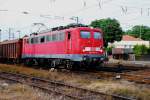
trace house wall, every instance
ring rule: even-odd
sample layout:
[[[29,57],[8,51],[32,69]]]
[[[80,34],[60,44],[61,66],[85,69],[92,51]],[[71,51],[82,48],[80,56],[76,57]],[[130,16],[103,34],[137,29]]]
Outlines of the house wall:
[[[150,61],[150,55],[143,55],[139,57],[136,57],[136,61]]]
[[[109,45],[116,47],[114,48],[132,48],[136,45],[145,45],[146,47],[150,47],[150,41],[123,41],[117,42],[117,41],[112,44]]]

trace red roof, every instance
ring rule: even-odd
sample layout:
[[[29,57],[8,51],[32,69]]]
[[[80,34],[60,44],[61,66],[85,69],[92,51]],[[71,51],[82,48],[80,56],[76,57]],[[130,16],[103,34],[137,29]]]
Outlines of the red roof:
[[[142,39],[133,37],[134,36],[127,35],[123,35],[122,37],[122,41],[144,41]]]

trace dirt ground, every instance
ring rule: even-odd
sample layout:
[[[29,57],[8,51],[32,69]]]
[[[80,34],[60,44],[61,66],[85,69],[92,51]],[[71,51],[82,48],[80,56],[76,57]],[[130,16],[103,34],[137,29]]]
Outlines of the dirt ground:
[[[121,80],[103,79],[95,79],[93,78],[89,75],[85,74],[73,73],[68,71],[62,72],[56,70],[54,71],[38,69],[28,68],[29,67],[20,66],[8,65],[0,64],[0,71],[8,71],[10,72],[21,73],[36,76],[42,77],[53,80],[60,81],[74,85],[81,87],[90,89],[102,92],[104,92],[112,94],[116,94],[129,97],[135,98],[139,100],[150,100],[150,85],[137,84],[133,82],[130,82],[125,80]],[[6,88],[6,92],[3,92],[1,88],[0,93],[0,100],[4,98],[1,97],[8,97],[8,99],[3,99],[6,100],[40,100],[41,97],[42,99],[43,100],[52,100],[48,94],[44,94],[41,92],[36,93],[34,92],[35,90],[30,87],[28,90],[28,86],[24,86],[27,87],[26,91],[22,92],[22,88],[21,91],[17,92],[14,93],[12,97],[12,94]],[[21,87],[25,85],[18,85],[17,83],[17,87]],[[55,100],[63,100],[61,97],[57,99]],[[15,98],[27,98],[25,99],[13,99]],[[16,87],[16,85],[12,86],[9,87]],[[32,93],[33,97],[31,98],[30,94],[31,95]]]

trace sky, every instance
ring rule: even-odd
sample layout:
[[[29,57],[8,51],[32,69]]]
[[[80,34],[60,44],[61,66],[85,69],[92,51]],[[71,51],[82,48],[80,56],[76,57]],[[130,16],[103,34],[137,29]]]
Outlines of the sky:
[[[79,22],[83,24],[90,24],[92,20],[107,18],[113,18],[117,19],[120,23],[123,30],[127,30],[132,28],[135,25],[143,25],[150,26],[150,0],[0,0],[0,27],[2,35],[2,39],[4,40],[9,38],[9,32],[15,34],[14,36],[15,38],[19,37],[20,32],[22,37],[26,34],[28,35],[32,32],[38,31],[39,30],[43,30],[62,25],[66,25],[70,23],[77,23],[75,22],[77,21],[72,19],[77,17],[79,18]],[[12,35],[11,33],[11,37],[13,37]]]

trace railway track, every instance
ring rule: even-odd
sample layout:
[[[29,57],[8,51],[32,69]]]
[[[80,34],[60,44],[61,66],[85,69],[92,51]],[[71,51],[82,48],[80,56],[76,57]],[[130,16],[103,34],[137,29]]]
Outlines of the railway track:
[[[149,72],[144,70],[142,71],[144,72],[139,72],[138,74],[138,70],[135,74],[134,72],[132,73],[133,72],[129,73],[128,72],[122,73],[98,73],[101,77],[108,78],[119,79],[123,79],[137,83],[145,84],[149,84],[150,86],[150,73],[149,74],[150,71],[149,69]],[[142,73],[145,73],[145,75],[140,74]]]
[[[106,70],[98,71],[88,71],[90,72],[82,71],[78,71],[80,72],[76,71],[75,73],[79,74],[83,74],[87,75],[86,74],[90,76],[91,78],[96,79],[122,79],[130,81],[137,83],[143,84],[147,84],[150,85],[150,69],[147,69],[143,70],[145,69],[138,70],[140,69],[131,70],[125,71],[127,70],[119,72],[112,70],[112,72],[109,68],[109,71],[105,69]]]
[[[125,73],[120,73],[121,77],[123,77],[123,78],[128,80],[131,81],[138,83],[147,84],[149,84],[150,86],[150,69],[146,69],[148,70],[143,70],[131,72]]]
[[[38,88],[49,93],[55,93],[57,95],[61,95],[65,97],[63,98],[69,98],[69,100],[71,99],[76,100],[134,100],[134,99],[121,96],[108,94],[95,91],[82,88],[67,84],[60,82],[58,82],[50,80],[43,79],[39,78],[26,75],[22,74],[17,74],[5,72],[0,72],[0,78],[24,84],[30,85],[30,86]]]
[[[101,77],[105,79],[111,78],[114,79],[122,79],[130,81],[137,83],[143,84],[147,84],[150,85],[150,70],[145,70],[141,71],[140,72],[138,71],[134,71],[137,73],[132,72],[128,73],[129,72],[119,73],[107,73],[105,72],[103,73],[98,72],[94,75],[96,76],[101,78]],[[146,74],[141,74],[144,73]]]

